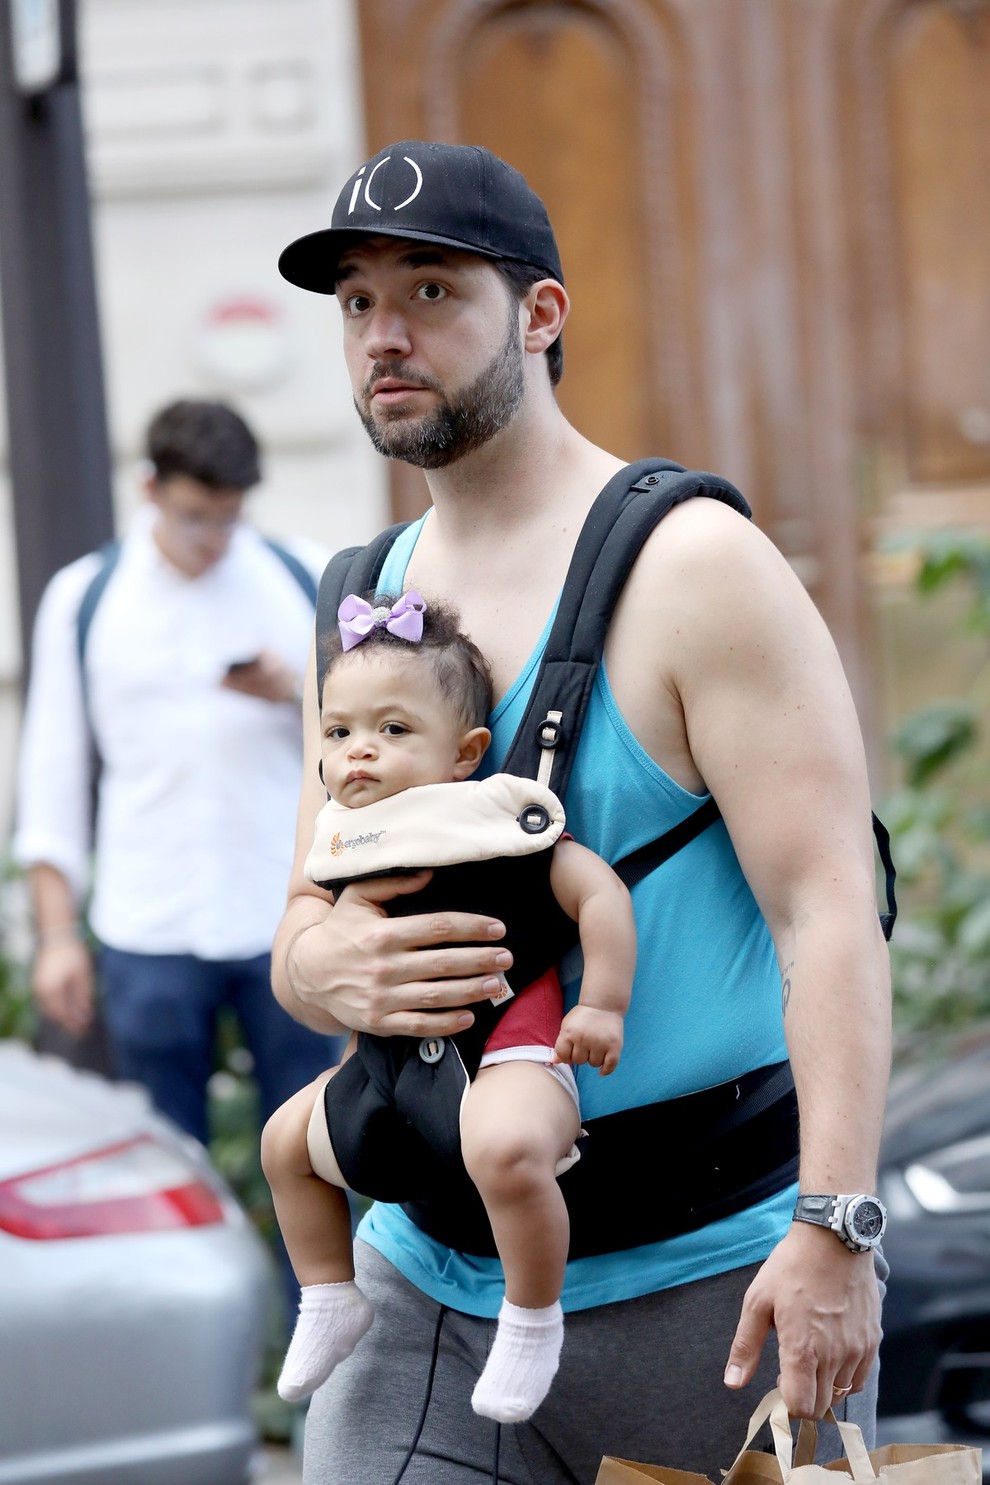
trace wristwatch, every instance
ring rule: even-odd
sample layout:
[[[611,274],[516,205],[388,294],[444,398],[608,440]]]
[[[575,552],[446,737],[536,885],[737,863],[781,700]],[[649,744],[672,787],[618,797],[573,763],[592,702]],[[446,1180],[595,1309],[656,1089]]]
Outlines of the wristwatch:
[[[869,1251],[879,1245],[886,1228],[887,1214],[883,1203],[875,1196],[864,1194],[848,1194],[826,1195],[799,1195],[792,1219],[830,1228],[852,1252],[861,1253]]]

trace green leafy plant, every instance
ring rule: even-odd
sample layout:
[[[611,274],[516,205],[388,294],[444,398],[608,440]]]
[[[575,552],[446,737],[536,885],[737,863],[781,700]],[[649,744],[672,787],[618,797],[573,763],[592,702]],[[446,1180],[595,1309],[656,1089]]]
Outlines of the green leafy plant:
[[[984,657],[976,668],[966,696],[934,700],[910,714],[895,730],[890,743],[904,780],[883,805],[898,871],[901,909],[891,949],[894,980],[895,1022],[902,1036],[955,1029],[990,1014],[990,772],[985,743],[990,706],[990,670]],[[990,537],[978,533],[945,531],[928,535],[917,544],[920,557],[914,588],[923,599],[950,587],[965,593],[964,629],[990,648]]]
[[[0,860],[0,1037],[29,1041],[34,1035],[36,1020],[29,978],[29,959],[26,905],[23,880],[19,872],[9,861]]]

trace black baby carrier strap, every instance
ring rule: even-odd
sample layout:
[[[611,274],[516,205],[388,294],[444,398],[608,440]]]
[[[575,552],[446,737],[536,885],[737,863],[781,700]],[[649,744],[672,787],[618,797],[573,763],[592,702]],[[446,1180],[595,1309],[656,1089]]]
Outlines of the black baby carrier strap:
[[[630,1248],[695,1230],[776,1194],[797,1178],[797,1100],[789,1065],[785,1060],[698,1092],[586,1121],[581,1160],[560,1180],[571,1222],[570,1258]],[[724,478],[653,458],[620,469],[598,496],[579,535],[546,647],[524,715],[500,771],[538,778],[563,799],[616,601],[645,540],[672,508],[698,496],[717,499],[749,519],[751,511],[742,494]],[[463,1169],[457,1175],[448,1168],[442,1194],[404,1202],[404,1209],[425,1232],[458,1251],[495,1257],[496,1250],[482,1202]],[[318,608],[318,634],[336,622],[336,609],[343,594],[374,588],[389,550],[404,525],[384,531],[369,547],[340,552],[325,572]],[[612,865],[628,886],[632,887],[720,819],[717,803],[709,797],[682,822]],[[887,876],[888,906],[884,930],[888,938],[895,913],[892,866],[883,826],[873,820]],[[650,1167],[662,1172],[662,1201],[649,1199],[643,1180]],[[318,679],[322,691],[323,668],[318,644]]]

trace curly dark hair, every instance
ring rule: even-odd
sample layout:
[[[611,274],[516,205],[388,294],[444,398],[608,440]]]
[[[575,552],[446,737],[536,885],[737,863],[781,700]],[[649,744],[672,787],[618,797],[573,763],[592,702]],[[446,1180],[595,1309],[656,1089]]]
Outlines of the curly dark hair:
[[[145,438],[147,456],[153,465],[157,479],[164,480],[176,475],[187,476],[211,490],[247,490],[261,480],[260,453],[256,438],[242,417],[232,407],[220,402],[185,399],[173,402],[159,411],[150,422]]]
[[[424,622],[422,640],[414,644],[389,632],[384,626],[373,628],[360,645],[362,650],[369,646],[389,648],[430,665],[441,694],[457,711],[459,717],[467,727],[485,726],[493,703],[493,681],[488,661],[473,641],[461,631],[459,614],[453,606],[434,600],[426,600],[423,616]],[[323,640],[326,676],[344,653],[339,630],[334,626]],[[397,603],[400,595],[379,594],[372,590],[362,595],[373,607],[391,608]]]

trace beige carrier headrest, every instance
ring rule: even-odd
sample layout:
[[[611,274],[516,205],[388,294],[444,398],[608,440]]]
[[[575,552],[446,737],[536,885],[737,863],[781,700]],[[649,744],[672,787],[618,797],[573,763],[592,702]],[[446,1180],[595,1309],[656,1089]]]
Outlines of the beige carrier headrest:
[[[390,871],[530,854],[553,846],[565,828],[564,807],[550,790],[531,779],[498,773],[484,780],[420,786],[358,809],[346,809],[330,799],[317,816],[313,846],[305,862],[305,875],[318,884],[386,873]]]

